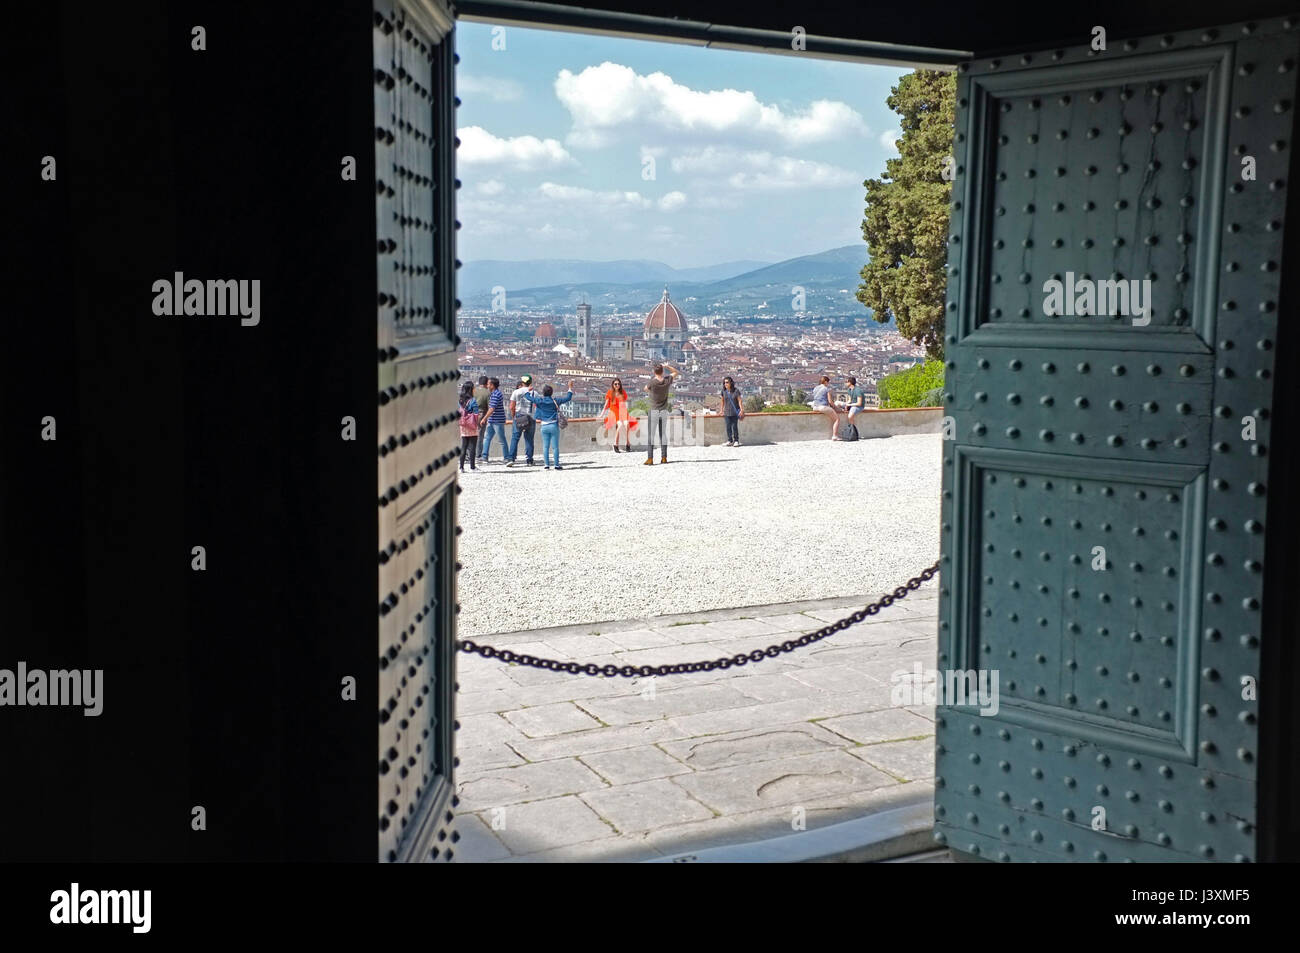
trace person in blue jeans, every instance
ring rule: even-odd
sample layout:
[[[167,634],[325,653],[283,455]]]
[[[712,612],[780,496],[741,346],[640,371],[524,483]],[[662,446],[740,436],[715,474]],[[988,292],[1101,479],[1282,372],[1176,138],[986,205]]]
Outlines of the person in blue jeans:
[[[503,462],[509,459],[509,445],[506,435],[505,397],[500,388],[500,380],[492,377],[488,382],[488,405],[484,424],[481,430],[481,461],[487,464],[492,437],[494,433],[499,436],[501,445]]]
[[[572,400],[573,392],[571,387],[563,398],[553,397],[553,388],[547,384],[543,389],[541,397],[534,398],[533,404],[537,423],[542,437],[544,463],[547,470],[552,469],[552,448],[554,452],[554,469],[559,470],[563,469],[559,461],[560,430],[559,425],[559,406]]]
[[[536,426],[533,416],[532,402],[536,395],[530,375],[522,375],[518,388],[513,391],[509,399],[509,407],[513,425],[513,432],[509,447],[507,467],[515,467],[521,435],[524,439],[527,465],[534,466],[534,437]]]

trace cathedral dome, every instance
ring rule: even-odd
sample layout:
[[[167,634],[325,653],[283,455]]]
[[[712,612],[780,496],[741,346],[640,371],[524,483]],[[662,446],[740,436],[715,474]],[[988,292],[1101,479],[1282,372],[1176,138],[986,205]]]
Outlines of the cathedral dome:
[[[661,301],[649,312],[645,320],[643,330],[647,333],[679,332],[684,334],[687,330],[686,318],[669,299],[668,291],[665,287]]]

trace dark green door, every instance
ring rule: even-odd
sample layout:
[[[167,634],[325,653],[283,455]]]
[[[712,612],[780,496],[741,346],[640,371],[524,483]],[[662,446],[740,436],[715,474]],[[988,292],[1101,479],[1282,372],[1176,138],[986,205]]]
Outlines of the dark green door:
[[[997,673],[998,707],[941,703],[937,736],[936,838],[957,850],[996,860],[1253,860],[1256,856],[1257,701],[1269,434],[1286,178],[1290,156],[1297,40],[1288,23],[1270,21],[1124,41],[1095,52],[1088,45],[970,63],[959,74],[946,350],[949,403],[956,438],[945,443],[939,669]]]
[[[376,0],[373,26],[377,280],[378,502],[378,852],[380,861],[450,860],[453,856],[453,742],[457,466],[458,437],[454,273],[454,119],[452,25],[450,14],[435,0]]]

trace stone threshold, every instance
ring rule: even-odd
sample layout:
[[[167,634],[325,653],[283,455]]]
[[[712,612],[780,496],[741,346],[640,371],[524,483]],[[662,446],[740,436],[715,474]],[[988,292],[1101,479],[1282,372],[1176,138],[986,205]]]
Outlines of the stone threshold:
[[[585,636],[595,631],[604,634],[650,628],[662,628],[681,622],[701,623],[833,609],[855,610],[880,598],[883,592],[878,594],[731,607],[686,613],[618,619],[462,637],[471,641],[498,646],[534,642],[552,637]],[[934,602],[936,586],[931,580],[902,602]],[[874,621],[884,622],[894,618],[887,609],[873,619],[865,620],[864,624]],[[825,624],[811,619],[810,632]]]
[[[879,809],[866,816],[805,831],[748,843],[685,851],[642,862],[647,863],[859,863],[882,862],[946,862],[944,851],[936,851],[933,839],[934,808],[932,788],[883,801]]]

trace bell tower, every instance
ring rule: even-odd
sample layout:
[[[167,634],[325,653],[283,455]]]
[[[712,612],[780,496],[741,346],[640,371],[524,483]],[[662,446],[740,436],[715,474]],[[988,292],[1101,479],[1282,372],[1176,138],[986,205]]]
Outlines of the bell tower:
[[[576,336],[577,350],[582,357],[589,359],[593,358],[592,348],[591,317],[591,305],[585,302],[577,306],[577,325]]]

